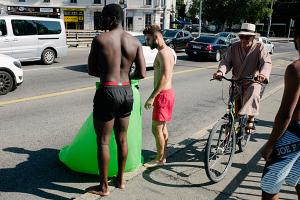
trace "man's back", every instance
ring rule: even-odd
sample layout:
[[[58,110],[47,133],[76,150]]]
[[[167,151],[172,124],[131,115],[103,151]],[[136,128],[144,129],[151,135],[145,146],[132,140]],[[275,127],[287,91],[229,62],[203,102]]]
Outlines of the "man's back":
[[[103,33],[96,38],[97,42],[97,46],[98,46],[96,54],[97,62],[97,68],[99,69],[101,82],[113,81],[122,82],[129,82],[129,73],[132,65],[136,60],[138,54],[142,47],[141,46],[137,39],[132,36],[124,31],[120,29],[116,29],[106,33]]]
[[[296,60],[298,61],[294,61],[288,68],[291,68],[287,70],[291,70],[292,73],[294,77],[291,77],[299,80],[297,82],[296,80],[296,85],[298,82],[298,93],[300,90],[300,60]],[[298,101],[296,106],[294,110],[292,119],[295,120],[300,120],[300,94],[298,97]],[[288,76],[287,78],[289,78]],[[297,92],[296,90],[295,92]]]

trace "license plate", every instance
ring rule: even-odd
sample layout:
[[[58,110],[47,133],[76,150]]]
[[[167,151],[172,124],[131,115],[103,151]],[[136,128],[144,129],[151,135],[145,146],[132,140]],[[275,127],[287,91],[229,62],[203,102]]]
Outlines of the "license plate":
[[[196,55],[198,53],[196,51],[192,51],[194,52],[192,53]]]
[[[202,47],[201,46],[193,45],[193,48],[198,49],[202,49]]]

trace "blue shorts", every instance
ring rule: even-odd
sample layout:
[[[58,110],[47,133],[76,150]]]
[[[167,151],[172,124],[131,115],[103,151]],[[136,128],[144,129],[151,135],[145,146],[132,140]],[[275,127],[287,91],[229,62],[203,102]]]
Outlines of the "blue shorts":
[[[300,133],[299,129],[300,125],[300,121],[293,121],[293,127],[288,129],[281,138],[277,141],[273,147],[272,159],[266,163],[263,173],[261,183],[261,187],[263,191],[269,194],[278,194],[284,181],[289,185],[294,186],[300,183]]]

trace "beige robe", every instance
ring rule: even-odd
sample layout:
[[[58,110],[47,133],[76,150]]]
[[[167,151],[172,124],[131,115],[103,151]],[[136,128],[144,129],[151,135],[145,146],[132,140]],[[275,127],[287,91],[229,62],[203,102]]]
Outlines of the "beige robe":
[[[219,70],[225,74],[232,70],[233,79],[238,79],[251,76],[255,77],[259,74],[263,74],[267,79],[268,83],[272,67],[271,57],[266,48],[262,43],[259,43],[254,40],[251,48],[248,53],[241,47],[241,43],[239,42],[234,43],[227,51],[219,66]],[[261,85],[257,83],[249,83],[245,84],[241,87],[242,99],[242,107],[239,113],[241,115],[246,115],[257,116],[259,113],[260,93],[261,89]]]

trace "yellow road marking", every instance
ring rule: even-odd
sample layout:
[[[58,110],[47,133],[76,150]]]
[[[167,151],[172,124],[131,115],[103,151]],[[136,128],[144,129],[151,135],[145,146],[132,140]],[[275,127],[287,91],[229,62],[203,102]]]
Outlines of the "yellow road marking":
[[[47,94],[34,96],[11,100],[4,101],[0,101],[0,106],[1,106],[18,103],[31,101],[36,100],[45,99],[45,98],[61,96],[63,95],[77,93],[81,92],[95,89],[95,86],[91,86],[87,87],[68,90],[60,92],[56,92]],[[186,73],[199,71],[209,69],[216,68],[217,66],[218,65],[214,65],[203,68],[197,68],[186,70],[174,72],[174,75],[182,74]],[[150,76],[148,77],[147,77],[143,80],[149,80],[154,78],[154,76]],[[284,67],[277,66],[273,66],[273,68],[282,68]],[[281,62],[283,61],[279,61],[279,64],[283,63]],[[274,63],[272,64],[278,63],[278,61]],[[284,54],[286,53],[281,53]]]
[[[60,96],[68,94],[76,93],[85,91],[93,89],[95,89],[94,85],[93,87],[87,87],[83,88],[75,89],[59,92],[52,93],[41,95],[35,96],[24,98],[17,99],[13,100],[3,101],[0,102],[0,106],[11,104],[19,103],[24,102],[35,100],[37,100],[51,97]]]
[[[71,94],[86,91],[95,89],[95,86],[88,86],[90,87],[86,87],[77,89],[73,89],[60,92],[56,92],[42,95],[40,95],[29,97],[17,99],[4,101],[0,101],[0,106],[1,106],[18,103],[31,101],[36,100],[44,99],[46,98],[60,96],[68,94]],[[200,68],[188,70],[178,71],[179,72],[174,72],[174,75],[198,71],[208,69],[217,66],[210,66],[206,68]],[[150,76],[148,77],[147,77],[143,80],[149,80],[154,78],[154,76]]]

